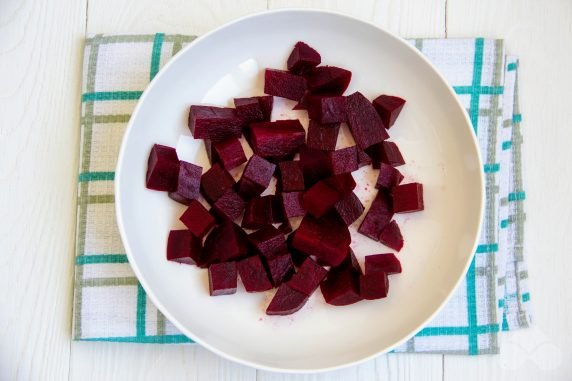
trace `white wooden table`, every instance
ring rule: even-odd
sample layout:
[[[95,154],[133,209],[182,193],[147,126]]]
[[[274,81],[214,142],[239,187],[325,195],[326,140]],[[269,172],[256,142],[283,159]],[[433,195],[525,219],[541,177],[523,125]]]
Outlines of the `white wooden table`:
[[[0,291],[0,380],[35,379],[110,380],[114,379],[287,380],[293,379],[442,380],[475,380],[488,379],[553,380],[572,379],[572,260],[571,256],[572,238],[572,168],[570,152],[572,137],[570,91],[572,84],[572,0],[362,0],[358,1],[296,0],[163,0],[117,0],[0,0]],[[71,322],[76,186],[78,158],[80,88],[82,39],[86,33],[147,33],[156,32],[200,34],[244,14],[281,7],[311,7],[337,10],[374,22],[405,37],[455,37],[478,36],[504,38],[509,51],[521,57],[521,105],[524,115],[525,154],[527,198],[527,247],[534,316],[534,328],[501,336],[501,355],[495,356],[387,355],[346,370],[311,376],[295,376],[263,372],[229,362],[197,346],[153,345],[71,342]]]

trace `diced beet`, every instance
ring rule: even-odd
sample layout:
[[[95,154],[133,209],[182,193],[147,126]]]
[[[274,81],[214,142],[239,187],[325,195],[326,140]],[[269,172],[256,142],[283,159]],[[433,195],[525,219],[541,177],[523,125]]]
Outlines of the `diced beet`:
[[[258,196],[268,187],[276,167],[276,165],[271,163],[258,155],[254,154],[250,158],[238,184],[238,192],[243,198],[247,199]]]
[[[265,75],[264,92],[270,95],[277,96],[297,101],[301,99],[307,88],[306,78],[286,71],[271,69],[265,69]]]
[[[363,275],[363,272],[355,254],[351,248],[349,248],[347,256],[341,264],[336,267],[331,269],[331,271],[344,271],[349,270],[355,274],[356,276]]]
[[[291,233],[293,230],[292,226],[288,220],[287,220],[283,222],[278,226],[278,230],[285,235]]]
[[[380,188],[390,189],[400,184],[404,177],[399,170],[388,164],[380,163],[380,170],[378,178],[375,187],[379,189]]]
[[[176,189],[168,194],[170,198],[187,206],[192,200],[198,199],[200,192],[200,184],[202,171],[202,167],[183,161],[179,161],[179,168]]]
[[[286,218],[291,218],[305,215],[305,210],[302,205],[302,198],[303,192],[284,192],[279,194],[278,198],[281,202],[283,213]]]
[[[210,155],[211,163],[220,162],[225,169],[228,170],[232,169],[246,162],[246,157],[241,144],[238,138],[234,138],[216,143],[212,143],[210,151],[211,151]]]
[[[273,194],[275,195],[268,195],[271,199],[272,211],[272,223],[279,223],[288,222],[288,218],[285,216],[283,208],[282,201],[278,194]]]
[[[278,164],[278,179],[277,188],[279,191],[286,192],[305,191],[304,178],[303,173],[299,161],[283,161]]]
[[[237,115],[241,118],[247,123],[259,122],[264,120],[264,116],[261,105],[259,101],[258,97],[251,97],[247,98],[235,98],[234,103]]]
[[[347,257],[349,246],[351,242],[351,236],[349,230],[337,213],[329,213],[320,218],[319,223],[323,233],[322,237],[315,255],[320,262],[330,266],[338,266]]]
[[[270,277],[274,286],[277,287],[284,282],[288,281],[294,272],[294,267],[291,256],[289,253],[284,254],[265,259]]]
[[[286,241],[288,249],[292,257],[293,262],[295,266],[300,267],[304,261],[308,256],[307,254],[293,247],[292,243],[294,238],[295,233],[288,235]]]
[[[315,184],[307,191],[306,191],[302,197],[302,204],[304,209],[313,216],[317,218],[321,217],[326,212],[336,204],[343,196],[335,189],[329,186],[326,182],[322,180]]]
[[[352,74],[350,71],[338,67],[330,66],[315,67],[307,76],[308,80],[308,88],[313,95],[325,94],[338,95],[342,95],[347,88],[350,82]]]
[[[185,212],[181,215],[180,220],[190,231],[193,235],[201,239],[206,235],[215,224],[215,219],[203,205],[198,200],[192,200]]]
[[[352,172],[358,169],[357,155],[357,151],[356,146],[352,146],[329,152],[328,153],[330,168],[331,172],[335,175]]]
[[[423,185],[419,183],[411,183],[407,184],[399,185],[392,189],[393,205],[393,209],[395,213],[404,213],[415,212],[424,210],[423,189]]]
[[[234,294],[237,289],[237,267],[235,262],[226,262],[224,263],[219,263],[211,264],[208,269],[209,279],[209,290],[211,296]]]
[[[326,303],[338,306],[350,305],[362,300],[359,293],[359,278],[349,271],[342,271],[340,272],[330,272],[326,278],[326,279],[321,282],[320,287]]]
[[[231,175],[219,164],[215,163],[211,168],[202,175],[200,188],[203,195],[208,202],[212,204],[235,185],[235,182]]]
[[[401,264],[397,257],[392,253],[387,253],[385,254],[380,254],[370,255],[365,257],[365,273],[366,275],[378,272],[384,272],[388,274],[392,274],[401,273],[402,269]]]
[[[313,293],[327,274],[329,272],[310,258],[305,258],[298,270],[287,283],[289,287],[302,293],[309,296]]]
[[[380,161],[383,163],[385,163],[395,167],[405,164],[405,162],[398,147],[394,142],[385,141],[381,143],[382,147]]]
[[[308,296],[298,291],[292,289],[286,284],[281,284],[266,310],[266,315],[289,315],[295,313],[303,307],[308,300]]]
[[[299,120],[281,120],[270,122],[255,123],[250,125],[250,137],[252,148],[255,154],[265,158],[280,157],[291,155],[297,152],[298,148],[305,143],[305,131]]]
[[[287,61],[287,66],[289,71],[296,74],[305,74],[313,68],[317,66],[321,63],[321,58],[319,53],[314,49],[305,43],[300,41],[296,43],[294,48]]]
[[[273,97],[272,95],[269,95],[265,96],[261,96],[257,97],[262,110],[263,116],[263,120],[261,121],[267,121],[267,122],[271,121],[271,117],[273,106]]]
[[[248,248],[244,242],[243,231],[230,220],[224,220],[219,226],[215,227],[211,233],[206,238],[204,246],[202,259],[203,265],[208,265],[212,263],[224,262],[242,258],[248,255]]]
[[[309,148],[308,146],[302,146],[299,151],[300,155],[300,164],[304,177],[306,187],[308,187],[320,180],[331,176],[331,172],[329,166],[329,160],[326,152],[316,149]]]
[[[347,122],[345,96],[339,96],[327,97],[321,96],[309,96],[307,100],[307,107],[309,118],[323,124]]]
[[[388,130],[392,126],[399,115],[406,101],[399,97],[387,95],[381,95],[372,102],[376,110],[380,116],[385,126]]]
[[[192,105],[190,109],[188,120],[188,125],[192,134],[195,139],[209,139],[215,142],[223,141],[227,139],[241,137],[244,121],[236,114],[235,109],[229,108],[224,108],[209,106]]]
[[[355,193],[351,193],[339,201],[334,205],[335,209],[347,226],[351,225],[355,221],[361,216],[364,210],[364,206],[363,205]]]
[[[360,284],[360,296],[364,299],[368,300],[372,300],[379,299],[387,297],[389,288],[389,283],[387,273],[383,272],[377,272],[364,275],[360,276],[359,280]]]
[[[164,145],[155,144],[152,148],[148,160],[148,164],[146,176],[146,188],[161,191],[175,191],[177,187],[177,182],[179,170],[179,160],[175,149]]]
[[[248,229],[257,229],[267,225],[271,225],[273,221],[272,196],[265,196],[263,197],[257,197],[248,201],[242,223],[242,227]]]
[[[255,232],[248,235],[248,237],[251,243],[261,255],[267,258],[271,258],[288,252],[284,235],[277,229],[271,225],[270,226],[266,226]]]
[[[388,193],[381,188],[378,192],[358,230],[362,234],[372,239],[377,241],[382,230],[391,221],[393,214],[391,199]]]
[[[187,264],[196,264],[200,262],[201,246],[201,240],[191,234],[191,232],[187,230],[173,230],[169,232],[167,247],[167,260]]]
[[[346,108],[348,124],[358,147],[363,150],[375,144],[385,140],[389,137],[381,119],[368,99],[359,92],[356,92],[346,97]]]
[[[323,229],[321,228],[319,220],[306,213],[299,227],[292,235],[291,247],[308,255],[315,255],[324,234]]]
[[[245,203],[243,199],[233,190],[228,190],[225,194],[218,199],[213,205],[213,211],[218,217],[223,219],[226,218],[232,221],[238,219],[241,215],[245,208]]]
[[[379,241],[390,248],[395,250],[399,252],[402,248],[404,244],[404,241],[399,227],[396,221],[391,221],[381,232],[379,237]]]
[[[239,274],[243,284],[247,292],[256,292],[265,291],[271,289],[272,285],[268,277],[268,275],[259,256],[255,255],[239,261],[237,265]]]
[[[357,151],[357,156],[358,168],[372,164],[372,160],[370,156],[364,151],[358,148]]]
[[[310,148],[320,150],[331,151],[335,150],[337,140],[339,132],[340,127],[340,123],[326,124],[322,124],[310,119],[307,137],[307,146]]]
[[[355,189],[356,185],[355,181],[353,177],[350,173],[343,173],[329,178],[324,180],[329,186],[336,190],[344,197],[349,194]]]

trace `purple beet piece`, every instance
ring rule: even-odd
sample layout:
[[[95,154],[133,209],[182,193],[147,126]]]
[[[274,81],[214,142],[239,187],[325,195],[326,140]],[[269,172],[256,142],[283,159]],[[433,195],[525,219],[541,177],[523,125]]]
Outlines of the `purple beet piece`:
[[[289,71],[296,74],[304,74],[308,72],[321,63],[321,57],[319,53],[314,49],[305,43],[300,41],[296,43],[294,48],[287,60],[287,66]]]
[[[378,192],[358,230],[358,232],[372,239],[377,241],[382,230],[391,220],[393,216],[393,212],[391,198],[387,192],[381,188]]]
[[[398,147],[394,142],[384,141],[381,144],[382,151],[381,149],[380,161],[395,167],[405,164],[405,162]]]
[[[248,255],[248,249],[243,236],[244,232],[230,220],[224,220],[219,226],[215,227],[205,240],[202,259],[203,265],[207,265],[214,263],[236,260],[244,257]]]
[[[236,262],[226,262],[224,263],[219,263],[211,264],[208,269],[209,281],[209,290],[211,296],[234,294],[237,289],[237,269]]]
[[[256,292],[265,291],[271,289],[272,285],[269,279],[260,257],[257,255],[239,261],[237,265],[239,275],[247,292]]]
[[[238,192],[243,198],[247,199],[258,196],[268,187],[276,167],[276,165],[255,154],[250,157],[250,158],[238,184]]]
[[[265,69],[265,75],[264,92],[270,95],[277,96],[293,100],[298,101],[302,98],[306,90],[307,86],[306,78],[286,71],[271,69]]]
[[[360,265],[355,254],[351,248],[348,249],[348,254],[342,263],[336,267],[331,269],[332,272],[349,270],[357,276],[363,275],[363,273]]]
[[[258,97],[251,97],[247,98],[235,98],[234,103],[237,115],[245,121],[246,123],[259,122],[264,120],[264,116],[261,105],[259,101]]]
[[[248,201],[241,226],[246,229],[258,229],[273,223],[272,196],[266,196],[262,197],[257,197]]]
[[[356,146],[352,146],[337,150],[328,152],[329,162],[331,172],[335,175],[352,172],[358,169],[357,154],[357,150]]]
[[[303,307],[308,300],[308,296],[298,291],[292,289],[286,284],[281,284],[266,310],[266,315],[289,315],[295,313]]]
[[[353,273],[349,271],[334,272],[330,272],[326,278],[326,279],[321,282],[320,287],[326,303],[333,305],[340,306],[354,304],[362,299],[359,293],[359,278],[354,275]]]
[[[364,151],[358,148],[357,151],[357,156],[358,168],[372,164],[372,160],[370,156]]]
[[[302,293],[309,296],[313,293],[327,274],[329,272],[310,258],[305,258],[298,270],[287,283],[289,287]]]
[[[181,215],[180,220],[190,231],[193,235],[201,239],[206,235],[215,224],[215,219],[203,205],[198,200],[192,200],[185,212]]]
[[[348,124],[358,147],[364,150],[369,147],[385,140],[389,137],[381,119],[368,99],[359,92],[356,92],[346,97],[346,107]]]
[[[293,233],[288,235],[286,241],[288,249],[292,257],[293,262],[296,267],[300,267],[303,262],[308,256],[307,254],[293,247],[292,243],[293,243],[294,234],[295,232]]]
[[[299,227],[292,235],[291,245],[291,251],[295,250],[303,253],[307,255],[315,255],[317,250],[324,235],[323,229],[320,225],[320,221],[307,213],[303,218]]]
[[[252,148],[255,153],[262,157],[278,157],[290,155],[296,153],[299,147],[305,143],[305,131],[299,120],[281,120],[270,122],[255,123],[250,125],[250,136]]]
[[[359,281],[360,297],[366,300],[372,300],[379,299],[387,297],[389,288],[389,283],[387,273],[379,271],[381,272],[370,273],[370,274],[360,276]]]
[[[170,198],[187,206],[192,200],[198,199],[200,192],[200,184],[202,171],[202,167],[183,161],[179,161],[179,168],[176,189],[168,194]]]
[[[376,110],[380,116],[385,126],[388,130],[392,126],[399,115],[406,101],[399,97],[387,95],[381,95],[372,102]]]
[[[167,247],[167,260],[191,265],[199,263],[201,251],[201,240],[193,235],[187,230],[173,230],[169,232]]]
[[[423,191],[423,185],[419,183],[411,183],[407,184],[399,185],[392,189],[393,205],[393,209],[395,213],[407,213],[420,211],[424,210]]]
[[[355,193],[352,192],[347,196],[342,199],[335,204],[334,207],[337,212],[344,222],[349,226],[361,216],[364,210],[364,206],[363,205]]]
[[[304,178],[303,173],[299,161],[283,161],[278,164],[278,179],[277,188],[279,191],[286,192],[305,191]]]
[[[309,96],[307,99],[307,107],[309,118],[323,124],[338,123],[345,122],[347,121],[345,96],[323,97],[325,96]]]
[[[331,176],[331,172],[329,166],[328,153],[321,150],[309,148],[308,146],[302,146],[299,151],[300,155],[300,164],[304,177],[306,188],[314,184],[320,180]]]
[[[314,253],[319,261],[320,262],[330,266],[338,266],[347,257],[350,243],[351,243],[351,236],[349,230],[344,222],[335,211],[334,213],[328,213],[319,219],[319,224],[323,234],[316,252]]]
[[[235,181],[232,177],[219,163],[215,163],[211,168],[202,175],[200,189],[202,194],[209,203],[213,204],[223,195],[235,185]]]
[[[288,252],[284,235],[278,229],[271,225],[267,226],[247,236],[257,252],[266,258],[271,258]]]
[[[333,151],[335,149],[340,127],[340,123],[326,124],[322,124],[310,119],[307,137],[307,147],[314,149],[328,151]]]
[[[383,254],[378,254],[370,255],[365,257],[365,275],[372,274],[378,272],[384,272],[388,274],[394,274],[402,272],[402,268],[400,262],[397,258],[393,253],[387,253]]]
[[[378,178],[375,187],[379,189],[380,188],[390,189],[400,184],[404,177],[399,170],[388,164],[380,163],[380,170]]]
[[[175,191],[177,187],[177,182],[179,170],[179,160],[175,149],[164,145],[155,144],[152,148],[148,160],[148,164],[146,176],[146,188],[161,191]]]
[[[240,142],[238,138],[233,138],[224,141],[212,144],[211,153],[211,162],[220,162],[225,169],[229,170],[239,166],[247,161],[244,151]]]
[[[192,134],[195,139],[209,139],[215,142],[223,141],[230,138],[238,138],[242,133],[242,129],[244,122],[236,113],[235,109],[208,106],[192,105],[190,109],[188,120],[188,126]]]
[[[280,200],[282,207],[283,213],[286,218],[291,218],[305,215],[305,210],[302,205],[302,198],[303,192],[283,192],[278,195],[278,199]]]
[[[379,241],[390,248],[395,250],[398,252],[403,248],[404,242],[400,229],[396,221],[391,221],[381,232],[379,237]]]
[[[348,195],[355,189],[356,185],[355,181],[353,177],[350,173],[343,173],[329,178],[324,180],[324,182],[334,189],[338,191],[343,197]]]
[[[304,209],[314,217],[319,218],[337,203],[343,196],[335,189],[331,187],[323,180],[315,184],[307,191],[306,191],[302,197],[302,205]]]
[[[347,88],[350,82],[352,74],[350,71],[338,67],[330,66],[315,67],[307,76],[308,82],[308,88],[313,95],[325,94],[336,95],[342,95]]]
[[[273,98],[272,94],[267,96],[261,96],[257,97],[262,110],[263,116],[263,121],[271,122],[271,117],[273,106]]]
[[[269,258],[265,258],[265,260],[270,277],[274,286],[277,287],[284,282],[288,281],[294,272],[294,267],[290,253],[280,255]]]
[[[228,219],[233,221],[239,218],[243,212],[245,208],[245,203],[243,199],[233,190],[228,190],[225,194],[218,199],[213,205],[213,211],[219,218],[224,219]]]

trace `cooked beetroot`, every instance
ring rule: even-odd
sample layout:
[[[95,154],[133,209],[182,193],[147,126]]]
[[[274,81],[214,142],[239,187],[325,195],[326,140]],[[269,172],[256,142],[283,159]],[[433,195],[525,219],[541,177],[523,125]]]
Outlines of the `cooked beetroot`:
[[[299,151],[300,155],[300,164],[304,177],[306,187],[308,187],[320,180],[331,176],[329,165],[328,153],[321,150],[309,148],[308,146],[302,146]]]
[[[356,185],[355,181],[350,173],[343,173],[329,178],[324,180],[329,186],[336,190],[344,197],[349,194],[355,189]]]
[[[359,286],[361,298],[368,300],[372,300],[384,298],[388,296],[389,283],[387,273],[379,271],[381,272],[368,273],[370,274],[360,276],[359,281],[360,286]]]
[[[313,95],[325,94],[336,95],[342,95],[347,88],[350,82],[352,74],[350,71],[338,67],[330,66],[315,67],[307,76],[308,80],[308,88]]]
[[[334,205],[335,209],[347,226],[351,225],[355,221],[360,217],[364,210],[364,206],[363,205],[355,193],[351,193],[339,201]]]
[[[305,258],[298,270],[287,283],[289,287],[306,295],[309,296],[314,292],[326,275],[329,272],[310,258]]]
[[[319,53],[314,49],[305,43],[300,41],[296,43],[294,48],[287,60],[287,66],[289,71],[296,74],[305,74],[313,68],[317,66],[321,63],[321,58]]]
[[[335,150],[337,140],[339,132],[340,127],[340,123],[326,124],[322,124],[310,119],[307,137],[307,146],[310,148],[320,150],[331,151]]]
[[[263,116],[263,120],[261,121],[271,121],[271,117],[273,106],[273,97],[272,95],[269,95],[265,96],[261,96],[257,97],[262,110]]]
[[[388,130],[392,126],[399,115],[406,101],[399,97],[387,95],[381,95],[372,102],[374,107],[380,116],[385,126]]]
[[[265,258],[265,263],[266,261],[268,271],[274,287],[277,287],[284,282],[288,281],[294,272],[294,267],[290,253],[280,255],[269,258]]]
[[[380,188],[390,189],[400,184],[404,177],[399,170],[388,164],[380,163],[380,170],[378,178],[375,187],[379,189]]]
[[[262,197],[257,197],[248,201],[242,223],[242,227],[248,229],[258,229],[262,227],[273,223],[272,196],[266,196]]]
[[[393,205],[393,209],[395,213],[406,213],[424,210],[423,189],[423,185],[419,183],[410,183],[408,184],[398,185],[392,189]]]
[[[271,225],[270,226],[266,226],[255,232],[248,235],[248,237],[251,243],[256,249],[258,253],[267,258],[271,258],[283,254],[287,253],[287,248],[284,235],[277,229]]]
[[[301,309],[308,300],[308,296],[298,291],[292,289],[286,284],[281,284],[266,310],[266,315],[289,315],[294,313]]]
[[[192,134],[195,139],[209,139],[215,142],[223,141],[230,138],[238,138],[242,133],[242,128],[244,121],[236,113],[235,109],[229,108],[224,108],[209,106],[192,105],[190,109],[188,120],[188,126]]]
[[[302,198],[303,192],[285,192],[278,195],[278,199],[281,203],[284,216],[287,218],[291,218],[305,215],[305,210],[302,205]]]
[[[211,264],[208,269],[209,281],[209,290],[211,296],[234,294],[237,289],[237,267],[235,262],[226,262],[224,263],[219,263]]]
[[[347,122],[345,96],[323,97],[325,96],[309,96],[307,99],[307,109],[309,118],[323,124]]]
[[[359,92],[356,92],[346,97],[346,108],[348,124],[358,147],[363,150],[388,138],[389,137],[381,119],[368,99]]]
[[[215,163],[211,168],[202,175],[200,189],[202,194],[208,202],[212,204],[235,185],[235,181],[232,177],[219,163]]]
[[[378,272],[384,272],[388,274],[402,273],[402,268],[400,262],[394,254],[390,253],[385,254],[380,254],[370,255],[365,257],[365,273],[366,275]]]
[[[187,264],[196,264],[200,262],[201,246],[201,240],[191,234],[191,232],[187,230],[173,230],[169,232],[167,247],[167,260]]]
[[[286,240],[287,246],[290,253],[292,257],[293,262],[295,266],[300,267],[304,261],[308,256],[307,254],[293,247],[292,243],[295,234],[293,233],[294,234],[289,234]]]
[[[224,220],[219,226],[215,227],[207,237],[204,244],[203,254],[201,258],[202,265],[208,265],[212,263],[224,262],[239,259],[248,255],[248,248],[245,242],[244,232],[230,220]]]
[[[250,157],[250,158],[238,184],[238,192],[243,198],[248,199],[260,195],[269,185],[276,167],[276,165],[255,154]]]
[[[305,131],[299,120],[281,120],[270,122],[255,123],[250,125],[250,138],[253,151],[258,155],[265,158],[282,157],[294,154],[301,145],[305,144]]]
[[[146,176],[146,188],[161,191],[175,191],[177,187],[177,181],[179,170],[179,160],[175,149],[164,145],[155,144],[152,148],[148,160],[148,164]]]
[[[247,123],[260,122],[264,120],[264,116],[260,102],[258,97],[249,97],[247,98],[235,98],[234,103],[237,115],[241,118]]]
[[[348,228],[336,212],[332,213],[328,213],[319,219],[319,224],[322,231],[322,237],[315,254],[319,262],[324,263],[330,266],[338,266],[347,257],[349,246],[351,242],[351,236]]]
[[[232,138],[218,143],[206,144],[212,148],[206,150],[208,154],[210,150],[210,156],[211,163],[220,162],[225,169],[228,170],[232,169],[246,162],[246,157],[241,144],[238,138]]]
[[[239,261],[237,265],[239,275],[247,292],[259,292],[268,290],[272,288],[272,285],[270,281],[266,270],[259,256],[255,255]]]
[[[378,192],[358,230],[362,234],[372,239],[377,241],[382,230],[391,220],[393,216],[393,212],[391,198],[387,192],[381,188]]]
[[[177,184],[175,190],[168,193],[169,197],[174,200],[183,204],[188,205],[193,200],[198,199],[200,192],[200,184],[202,171],[202,167],[184,161],[180,161],[177,179]]]
[[[278,164],[278,177],[277,188],[279,191],[286,192],[302,191],[305,190],[304,179],[301,167],[299,161],[283,161]]]
[[[405,164],[405,162],[398,147],[394,142],[384,141],[382,143],[381,162],[391,165],[395,167]]]
[[[218,217],[222,219],[226,218],[232,221],[238,219],[241,215],[245,208],[245,203],[243,199],[233,190],[228,190],[225,194],[218,199],[213,205],[213,211]]]
[[[362,299],[359,293],[359,278],[349,271],[343,271],[339,272],[330,272],[326,278],[326,279],[321,282],[320,287],[326,303],[333,305],[340,306],[354,304]]]
[[[389,247],[399,252],[402,249],[404,242],[400,229],[396,221],[391,221],[381,232],[379,237],[379,241]]]
[[[301,99],[307,88],[307,83],[305,78],[286,71],[271,69],[265,69],[265,75],[264,92],[270,95],[277,96],[297,101]]]
[[[285,216],[283,208],[282,201],[278,194],[273,194],[275,195],[268,195],[271,199],[272,209],[272,223],[279,223],[288,222],[288,218]]]
[[[322,180],[317,183],[302,195],[302,204],[304,209],[313,216],[317,218],[321,217],[326,212],[336,204],[343,196],[335,189],[329,186],[326,182]]]
[[[198,200],[192,200],[185,212],[181,215],[180,220],[190,231],[193,235],[201,239],[206,235],[215,224],[215,219],[203,205]]]
[[[318,249],[324,233],[319,221],[307,213],[303,218],[299,227],[292,235],[291,247],[308,255],[315,255]]]
[[[335,175],[352,172],[358,169],[357,155],[357,151],[356,146],[352,146],[328,152],[330,171]]]
[[[358,148],[357,151],[357,156],[358,168],[372,164],[372,160],[370,156],[364,151]]]
[[[355,254],[351,248],[349,248],[347,256],[341,264],[336,267],[331,269],[331,271],[342,271],[349,270],[357,276],[363,275],[363,273],[360,265]]]

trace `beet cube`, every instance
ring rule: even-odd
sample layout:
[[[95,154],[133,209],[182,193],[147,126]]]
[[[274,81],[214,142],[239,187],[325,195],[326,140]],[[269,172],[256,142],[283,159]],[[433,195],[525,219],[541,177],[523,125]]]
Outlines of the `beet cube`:
[[[222,196],[213,204],[213,211],[219,218],[224,219],[228,219],[232,221],[238,219],[241,215],[245,208],[245,203],[243,199],[233,190],[229,190]]]
[[[271,163],[258,155],[254,154],[250,158],[238,184],[238,193],[246,199],[258,196],[268,187],[276,167],[276,165]]]
[[[284,282],[285,282],[291,277],[294,272],[294,267],[290,253],[280,255],[269,258],[265,258],[265,260],[270,277],[274,286],[277,287]]]
[[[358,169],[357,154],[357,150],[356,146],[352,146],[341,149],[329,152],[328,151],[329,163],[331,172],[335,175],[352,172]]]
[[[269,225],[247,236],[251,243],[256,249],[258,253],[267,258],[271,258],[288,252],[284,235],[277,229],[273,225]]]
[[[247,292],[256,292],[265,291],[271,289],[272,285],[269,279],[260,257],[257,255],[249,257],[238,262],[237,266],[240,277]]]
[[[395,167],[405,164],[405,162],[397,145],[393,142],[385,141],[381,143],[382,148],[381,152],[380,161]]]
[[[327,152],[316,149],[309,148],[308,146],[302,146],[299,151],[300,155],[300,164],[304,177],[306,187],[308,187],[320,180],[331,176],[331,174]]]
[[[293,238],[292,237],[291,247],[308,255],[315,255],[324,234],[323,230],[318,219],[316,219],[307,213],[302,220],[298,229],[292,234]]]
[[[301,265],[297,273],[293,275],[291,279],[286,283],[289,287],[306,295],[309,296],[314,292],[326,275],[329,272],[310,258],[306,258]]]
[[[167,247],[167,260],[187,264],[196,264],[200,262],[201,246],[201,240],[191,234],[191,232],[187,230],[173,230],[169,232]]]
[[[335,189],[329,186],[326,182],[322,180],[315,184],[307,191],[306,191],[302,197],[302,204],[304,209],[313,216],[317,218],[321,217],[326,212],[336,204],[343,196]]]
[[[250,135],[251,143],[254,153],[264,158],[280,157],[295,154],[299,147],[305,143],[305,131],[299,120],[295,120],[281,120],[273,122],[269,122],[255,123],[250,125]]]
[[[355,254],[351,248],[348,249],[348,254],[342,263],[336,267],[331,269],[331,271],[344,271],[349,270],[357,276],[363,275],[363,273],[360,265]]]
[[[415,212],[424,210],[423,191],[423,185],[419,183],[411,183],[407,184],[399,185],[392,189],[393,203],[393,209],[395,213],[404,213]]]
[[[340,306],[354,304],[362,299],[359,293],[359,278],[349,271],[343,271],[339,272],[330,272],[326,278],[326,279],[321,282],[320,287],[326,303],[333,305]]]
[[[288,249],[292,257],[293,262],[295,266],[300,267],[304,261],[308,256],[307,254],[293,247],[292,243],[295,235],[295,233],[288,235],[286,241]]]
[[[229,220],[224,220],[219,226],[215,227],[211,233],[207,237],[204,245],[202,261],[204,265],[214,263],[230,261],[242,258],[249,254],[242,229]]]
[[[280,200],[284,216],[287,218],[291,218],[305,215],[305,210],[302,205],[302,198],[303,192],[285,192],[278,195],[278,199]]]
[[[308,88],[313,95],[323,94],[342,95],[347,88],[350,82],[352,74],[350,71],[338,67],[330,66],[315,67],[307,76],[308,80]]]
[[[146,176],[146,188],[161,191],[176,191],[179,169],[179,160],[175,149],[171,147],[155,144],[152,148],[148,160],[148,164]]]
[[[364,151],[358,148],[357,151],[357,156],[358,168],[372,164],[372,160],[370,156]]]
[[[355,189],[356,185],[355,181],[350,173],[343,173],[329,178],[324,180],[328,185],[339,192],[343,196],[341,197],[348,195]]]
[[[246,162],[246,157],[241,144],[238,138],[235,138],[216,143],[212,143],[211,154],[211,163],[220,162],[225,169],[228,170],[232,169]]]
[[[290,192],[303,191],[305,190],[304,179],[303,173],[299,161],[285,161],[278,164],[278,174],[279,174],[277,186],[277,190],[284,192]]]
[[[404,244],[404,241],[399,227],[396,221],[391,221],[381,232],[379,237],[379,241],[390,248],[395,250],[399,252],[402,248]]]
[[[262,227],[273,223],[272,196],[266,196],[254,198],[248,201],[242,223],[242,227],[248,229],[258,229]]]
[[[271,69],[265,69],[265,75],[264,92],[270,95],[277,96],[293,100],[298,102],[303,96],[307,87],[307,83],[304,77],[286,71]]]
[[[236,114],[246,122],[246,123],[259,122],[264,120],[264,116],[261,105],[259,101],[258,97],[250,97],[248,98],[235,98],[234,101],[236,112]]]
[[[360,296],[364,299],[368,300],[372,300],[384,298],[388,296],[389,283],[387,273],[383,272],[375,272],[369,274],[360,276],[359,280],[360,286]]]
[[[309,96],[307,99],[307,107],[309,118],[323,124],[347,122],[345,96],[339,96],[327,97],[321,96]]]
[[[321,124],[313,120],[310,120],[309,124],[307,140],[307,147],[314,149],[328,151],[333,151],[335,149],[340,127],[340,123],[326,124]]]
[[[334,207],[337,212],[348,227],[350,225],[360,217],[364,210],[364,206],[363,205],[355,193],[352,192],[347,196],[342,199],[335,204]]]
[[[198,200],[192,200],[185,212],[181,215],[180,219],[195,237],[202,239],[210,230],[215,224],[215,219],[203,205]]]
[[[358,147],[363,150],[375,144],[387,139],[389,136],[385,128],[381,119],[368,99],[360,93],[356,92],[346,97],[346,108],[348,124]]]
[[[351,236],[349,230],[342,219],[335,213],[329,213],[319,219],[319,224],[322,231],[322,237],[317,249],[314,253],[319,261],[331,266],[338,266],[348,255],[349,246],[351,242]]]
[[[262,111],[263,116],[263,120],[261,121],[267,121],[267,122],[271,121],[271,117],[273,106],[273,97],[272,95],[269,95],[265,96],[261,96],[257,97]]]
[[[287,61],[287,66],[289,71],[296,74],[305,74],[313,68],[317,66],[321,63],[321,57],[319,53],[314,49],[305,43],[300,41],[296,43],[294,48]]]
[[[301,309],[308,300],[308,296],[298,291],[292,289],[286,284],[281,284],[266,310],[266,315],[289,315],[294,313]]]
[[[190,109],[188,120],[188,126],[192,134],[195,139],[209,139],[215,142],[223,141],[232,138],[238,138],[242,133],[242,129],[244,122],[236,113],[234,109],[208,106],[192,105]]]
[[[168,194],[170,198],[187,206],[191,201],[196,199],[199,197],[201,176],[202,172],[202,167],[183,161],[179,161],[179,168],[176,189]]]
[[[404,177],[399,170],[388,164],[380,163],[380,170],[378,178],[375,187],[379,189],[380,188],[390,189],[400,184]]]
[[[372,102],[376,110],[380,116],[385,126],[388,130],[392,126],[399,115],[406,101],[399,97],[387,95],[381,95]]]
[[[235,262],[226,262],[224,263],[219,263],[211,264],[208,269],[209,279],[209,290],[211,296],[234,294],[237,289],[237,267]]]
[[[218,200],[223,195],[235,185],[235,182],[231,175],[219,164],[215,163],[211,168],[202,175],[200,188],[201,192],[207,201],[212,204]]]
[[[365,273],[366,275],[378,272],[384,272],[388,274],[402,273],[402,268],[400,262],[395,255],[391,253],[386,254],[380,254],[370,255],[365,257]]]
[[[288,218],[285,216],[283,208],[282,201],[278,194],[273,194],[275,195],[268,195],[271,199],[272,211],[272,223],[279,223],[288,222]]]
[[[391,199],[388,193],[381,188],[378,192],[358,230],[362,234],[372,239],[377,241],[382,230],[391,221],[393,214]]]

